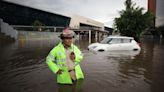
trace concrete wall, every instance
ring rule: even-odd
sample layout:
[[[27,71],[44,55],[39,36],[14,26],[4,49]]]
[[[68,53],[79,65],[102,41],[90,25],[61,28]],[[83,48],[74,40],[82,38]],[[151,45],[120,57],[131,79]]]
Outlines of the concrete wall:
[[[18,40],[19,46],[23,48],[24,47],[28,47],[26,48],[32,47],[36,47],[36,48],[48,46],[53,46],[57,44],[57,42],[58,44],[60,40],[58,36],[60,33],[52,32],[46,32],[32,31],[18,31]]]
[[[16,41],[18,34],[17,30],[16,30],[8,24],[2,21],[4,20],[0,19],[0,32],[6,34],[4,35],[10,36],[10,37],[15,39]]]
[[[52,40],[56,39],[54,40],[59,40],[59,37],[57,37],[61,34],[58,32],[46,32],[32,31],[18,31],[18,39],[21,40]]]
[[[164,5],[163,7],[164,3],[164,0],[156,0],[156,16],[155,25],[157,29],[157,31],[158,29],[161,35],[162,33],[162,36],[160,36],[164,38]]]
[[[164,0],[156,0],[156,27],[164,26],[164,6],[163,6],[164,4]]]

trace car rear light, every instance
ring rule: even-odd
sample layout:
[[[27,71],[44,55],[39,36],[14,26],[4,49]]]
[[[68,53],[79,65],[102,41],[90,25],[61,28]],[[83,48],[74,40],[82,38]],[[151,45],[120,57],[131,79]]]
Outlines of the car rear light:
[[[139,47],[140,46],[141,48],[141,43],[137,43]]]

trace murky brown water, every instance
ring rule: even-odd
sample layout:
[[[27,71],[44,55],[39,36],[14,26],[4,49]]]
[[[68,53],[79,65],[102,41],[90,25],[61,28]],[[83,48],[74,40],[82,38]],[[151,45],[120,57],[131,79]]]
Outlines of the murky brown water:
[[[83,81],[79,81],[73,85],[58,85],[56,82],[56,76],[50,71],[45,63],[45,58],[54,45],[55,42],[39,41],[25,41],[23,40],[18,42],[7,44],[0,45],[1,46],[0,51],[0,92],[164,92],[163,86],[164,84],[164,70],[163,72],[164,66],[164,42],[150,39],[151,40],[142,40],[141,44],[142,48],[141,52],[104,52],[98,53],[92,52],[85,50],[87,49],[88,41],[77,42],[82,50],[84,54],[84,59],[81,64],[81,66],[85,75],[85,79]]]

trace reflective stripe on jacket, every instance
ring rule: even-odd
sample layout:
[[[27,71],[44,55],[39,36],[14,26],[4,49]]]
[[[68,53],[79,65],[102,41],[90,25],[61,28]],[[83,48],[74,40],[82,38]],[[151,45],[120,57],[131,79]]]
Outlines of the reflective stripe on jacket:
[[[61,43],[60,42],[57,46],[52,49],[46,59],[46,63],[47,63],[50,69],[53,73],[55,73],[60,69],[62,70],[62,74],[58,75],[57,76],[57,83],[66,84],[72,84],[72,80],[70,76],[68,71],[69,71],[66,65],[66,55],[63,44]],[[84,77],[83,73],[79,64],[80,62],[83,58],[83,56],[81,52],[76,46],[72,44],[70,50],[74,52],[75,54],[75,70],[76,78],[79,79],[83,79]]]

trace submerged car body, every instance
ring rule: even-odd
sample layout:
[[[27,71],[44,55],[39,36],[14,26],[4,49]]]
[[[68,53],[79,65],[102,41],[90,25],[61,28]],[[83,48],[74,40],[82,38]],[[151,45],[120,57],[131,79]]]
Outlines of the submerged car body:
[[[135,41],[133,37],[121,36],[110,36],[104,39],[99,43],[93,43],[88,46],[89,51],[90,50],[97,51],[111,51],[126,50],[139,50],[141,49],[137,42]]]

